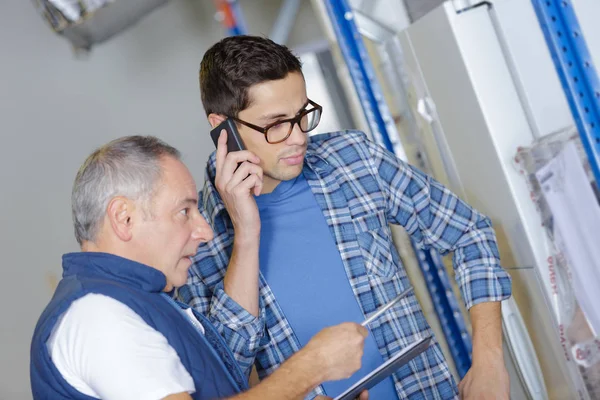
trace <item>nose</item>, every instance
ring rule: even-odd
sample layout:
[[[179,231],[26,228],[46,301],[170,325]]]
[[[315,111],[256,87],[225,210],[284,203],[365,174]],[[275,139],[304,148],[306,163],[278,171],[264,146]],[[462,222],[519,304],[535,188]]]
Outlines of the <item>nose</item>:
[[[293,127],[292,131],[290,135],[286,140],[286,144],[289,146],[303,146],[306,144],[307,140],[307,134],[302,131],[298,123],[296,123]]]
[[[204,218],[199,212],[196,218],[195,225],[194,229],[192,233],[192,239],[199,242],[204,243],[208,242],[212,240],[214,236],[213,230]]]

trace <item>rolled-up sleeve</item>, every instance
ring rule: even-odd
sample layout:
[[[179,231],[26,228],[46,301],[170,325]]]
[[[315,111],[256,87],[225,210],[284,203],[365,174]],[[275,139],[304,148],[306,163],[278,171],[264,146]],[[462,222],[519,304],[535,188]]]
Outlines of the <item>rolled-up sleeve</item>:
[[[378,176],[380,187],[386,197],[387,207],[386,211],[389,222],[402,225],[413,239],[421,246],[438,249],[442,254],[454,252],[453,261],[456,279],[468,309],[479,303],[507,299],[511,294],[511,280],[509,275],[501,266],[495,234],[490,220],[463,201],[437,181],[399,159],[389,152],[375,144],[367,142],[374,175]]]

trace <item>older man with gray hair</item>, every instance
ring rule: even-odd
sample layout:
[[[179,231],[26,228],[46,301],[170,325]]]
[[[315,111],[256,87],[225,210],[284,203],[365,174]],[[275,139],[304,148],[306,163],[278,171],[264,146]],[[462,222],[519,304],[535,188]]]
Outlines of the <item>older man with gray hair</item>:
[[[213,236],[211,229],[198,211],[196,185],[177,150],[153,137],[132,136],[113,141],[97,150],[86,160],[76,176],[72,196],[72,208],[76,239],[81,247],[81,252],[63,255],[63,276],[52,299],[38,321],[31,345],[31,382],[34,399],[218,399],[289,399],[302,398],[321,382],[348,377],[360,367],[366,330],[359,325],[348,323],[324,329],[268,379],[249,390],[246,379],[217,331],[207,319],[190,308],[173,300],[169,293],[186,282],[189,266],[199,244],[211,240]]]

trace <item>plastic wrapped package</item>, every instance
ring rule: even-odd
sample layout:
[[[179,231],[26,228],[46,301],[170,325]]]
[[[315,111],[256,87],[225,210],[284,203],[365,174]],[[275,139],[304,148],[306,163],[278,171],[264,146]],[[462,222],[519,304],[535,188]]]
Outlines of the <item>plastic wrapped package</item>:
[[[550,206],[544,195],[544,188],[540,185],[539,174],[549,163],[556,159],[567,146],[574,146],[585,171],[585,175],[597,201],[600,202],[600,195],[578,134],[574,127],[542,138],[533,143],[531,147],[518,149],[515,161],[521,173],[525,177],[530,190],[531,196],[541,217],[543,227],[546,233],[546,245],[551,255],[547,262],[551,285],[550,295],[551,305],[557,324],[558,333],[570,373],[576,382],[583,382],[584,387],[578,388],[587,394],[587,398],[600,399],[600,342],[580,305],[578,298],[583,299],[582,294],[574,290],[575,283],[563,234],[558,227]]]

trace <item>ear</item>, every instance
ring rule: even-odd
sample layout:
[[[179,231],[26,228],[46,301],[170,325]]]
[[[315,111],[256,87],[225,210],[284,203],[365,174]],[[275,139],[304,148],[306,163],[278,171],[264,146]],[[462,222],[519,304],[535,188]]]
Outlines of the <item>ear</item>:
[[[210,124],[212,128],[215,128],[216,127],[226,119],[226,117],[222,115],[213,113],[212,113],[208,115],[208,121]]]
[[[127,241],[131,240],[132,236],[134,218],[134,212],[135,208],[133,202],[124,197],[114,197],[109,203],[107,210],[107,217],[110,222],[111,227],[116,236],[123,241]]]

